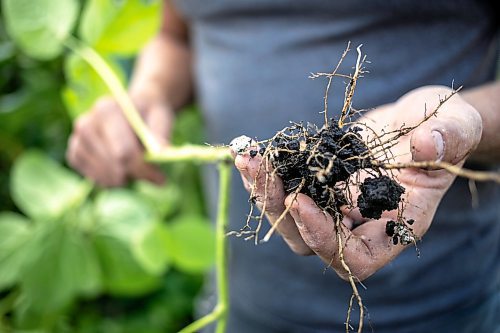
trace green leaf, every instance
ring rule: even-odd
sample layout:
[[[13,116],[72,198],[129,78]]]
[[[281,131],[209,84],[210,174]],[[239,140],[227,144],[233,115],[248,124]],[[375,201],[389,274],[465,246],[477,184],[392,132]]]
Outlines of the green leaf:
[[[0,290],[13,285],[20,276],[22,268],[26,260],[26,255],[25,246],[32,236],[32,232],[29,221],[21,215],[9,212],[2,212],[0,215]]]
[[[187,272],[202,272],[210,268],[215,263],[215,234],[212,228],[210,221],[203,217],[194,215],[196,216],[183,216],[172,222],[169,226],[169,231],[171,238],[167,245],[170,247],[170,254],[175,265],[180,269]]]
[[[157,1],[123,0],[124,1],[104,0],[90,0],[87,4],[83,12],[82,19],[79,31],[81,38],[103,54],[110,54],[131,55],[137,53],[148,40],[158,31],[160,23],[160,16],[161,2]]]
[[[86,62],[76,55],[73,54],[65,58],[64,70],[67,83],[62,92],[63,101],[68,109],[70,115],[73,119],[90,109],[98,98],[110,94],[108,87],[94,69]],[[125,74],[118,64],[108,58],[104,57],[106,61],[120,81],[124,84],[125,80]]]
[[[98,231],[101,234],[108,235],[128,242],[132,240],[134,235],[147,229],[156,223],[156,216],[154,211],[151,207],[142,197],[127,189],[112,189],[100,193],[97,198],[95,206],[96,214],[99,222]]]
[[[21,290],[24,298],[30,308],[35,312],[44,313],[57,311],[69,305],[79,296],[94,296],[101,290],[101,272],[96,251],[90,240],[77,230],[65,224],[58,223],[56,224],[46,224],[37,226],[37,233],[34,240],[27,249],[30,254],[30,259],[27,263],[21,282]]]
[[[91,188],[90,183],[83,180],[75,174],[62,167],[48,157],[37,151],[30,151],[23,154],[14,164],[11,179],[11,191],[13,199],[19,208],[27,215],[35,220],[40,219],[54,219],[60,217],[65,212],[81,203],[85,199]]]
[[[170,260],[168,252],[168,243],[170,239],[168,232],[164,225],[157,223],[135,237],[132,250],[135,258],[148,273],[155,275],[160,275],[164,273],[168,267],[169,262]]]
[[[132,296],[141,295],[151,291],[158,287],[161,283],[161,278],[150,274],[138,263],[134,257],[128,244],[113,237],[107,236],[98,236],[95,240],[95,244],[98,251],[103,271],[103,281],[106,292],[118,296]]]
[[[77,19],[79,4],[78,0],[3,0],[3,10],[8,32],[14,40],[26,53],[32,57],[43,60],[54,58],[62,52],[64,43],[70,33]]]
[[[159,186],[147,181],[137,181],[134,185],[135,191],[148,201],[157,212],[160,218],[163,218],[171,215],[178,210],[181,199],[181,193],[179,187],[171,182],[163,186]]]
[[[167,231],[159,224],[156,212],[144,198],[131,191],[123,189],[116,189],[102,192],[96,200],[96,215],[98,219],[98,224],[96,231],[99,237],[98,246],[104,262],[106,283],[107,289],[112,293],[123,295],[141,294],[157,286],[158,282],[156,277],[167,271],[169,260],[167,243],[168,239]]]

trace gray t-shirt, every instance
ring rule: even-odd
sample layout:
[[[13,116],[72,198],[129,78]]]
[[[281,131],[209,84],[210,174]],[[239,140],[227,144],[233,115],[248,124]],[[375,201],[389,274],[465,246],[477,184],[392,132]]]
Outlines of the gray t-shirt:
[[[309,73],[329,71],[335,66],[348,41],[354,46],[361,44],[371,63],[367,66],[369,73],[359,83],[354,99],[354,108],[369,108],[394,101],[409,90],[426,85],[463,85],[466,89],[494,79],[498,53],[498,25],[493,2],[440,0],[434,1],[385,0],[367,1],[211,0],[181,0],[176,2],[180,12],[190,24],[198,101],[204,113],[210,143],[225,143],[242,134],[266,139],[292,121],[307,121],[321,124],[325,81],[308,79]],[[411,248],[364,282],[367,289],[361,291],[371,324],[376,332],[418,332],[439,329],[453,315],[468,323],[469,308],[476,309],[491,295],[498,295],[500,280],[500,198],[499,187],[489,183],[477,184],[479,206],[473,209],[467,180],[458,179],[443,200],[430,229],[419,246],[421,257]],[[230,332],[342,332],[351,291],[350,286],[331,270],[324,272],[325,264],[316,257],[301,257],[292,253],[280,237],[276,236],[268,243],[259,246],[232,237],[230,262],[231,306]],[[248,197],[238,177],[234,177],[231,211],[231,230],[237,230],[243,226],[248,210]],[[329,102],[329,111],[340,110],[345,85],[336,81]],[[216,177],[208,177],[211,203],[216,204]],[[355,61],[355,51],[344,60],[343,72],[349,72]],[[491,323],[499,323],[500,314],[494,311]]]

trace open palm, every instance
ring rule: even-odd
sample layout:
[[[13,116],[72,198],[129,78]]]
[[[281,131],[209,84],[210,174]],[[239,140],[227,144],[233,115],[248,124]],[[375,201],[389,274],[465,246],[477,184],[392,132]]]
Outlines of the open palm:
[[[481,137],[482,125],[478,112],[456,94],[440,108],[439,113],[399,140],[391,150],[395,162],[439,160],[461,165],[478,143]],[[278,230],[293,251],[302,255],[315,254],[321,257],[327,264],[332,266],[341,277],[347,278],[347,273],[343,267],[338,254],[337,234],[333,217],[323,211],[307,195],[286,196],[280,179],[276,177],[268,183],[267,190],[266,217],[273,224],[285,209],[290,206],[289,213],[279,225]],[[386,221],[397,220],[397,210],[384,212],[379,220],[364,219],[357,209],[343,209],[344,215],[340,232],[344,258],[355,278],[362,280],[371,275],[398,255],[406,247],[400,244],[394,245],[391,238],[386,233]],[[456,177],[443,170],[431,171],[413,168],[407,168],[392,172],[398,181],[405,189],[404,198],[405,202],[404,217],[415,220],[412,227],[416,237],[422,237],[428,229],[441,199]],[[378,134],[416,124],[439,103],[439,99],[452,92],[449,88],[437,87],[425,87],[413,91],[403,96],[395,103],[383,106],[367,113],[361,121],[366,123],[372,130]],[[251,158],[247,153],[236,156],[235,164],[242,174],[243,181],[248,190],[252,187],[254,180],[257,192],[263,193],[265,181],[263,172],[257,172],[261,166],[259,157]],[[265,198],[262,194],[257,198]]]

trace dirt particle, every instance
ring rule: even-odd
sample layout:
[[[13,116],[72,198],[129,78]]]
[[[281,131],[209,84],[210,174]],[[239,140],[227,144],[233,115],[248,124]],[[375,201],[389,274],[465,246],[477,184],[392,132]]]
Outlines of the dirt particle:
[[[412,229],[410,228],[402,222],[399,222],[391,220],[386,223],[386,230],[385,228],[386,234],[390,237],[392,237],[392,241],[395,246],[399,243],[402,245],[407,245],[413,243],[415,243],[417,239],[414,234]]]

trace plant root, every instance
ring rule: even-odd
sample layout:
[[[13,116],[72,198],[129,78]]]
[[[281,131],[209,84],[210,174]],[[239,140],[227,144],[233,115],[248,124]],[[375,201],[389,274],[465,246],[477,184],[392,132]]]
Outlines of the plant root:
[[[306,194],[327,214],[333,217],[336,239],[338,246],[338,258],[353,292],[349,302],[345,327],[347,333],[354,330],[350,323],[355,300],[359,310],[359,322],[356,331],[362,333],[365,308],[357,286],[362,283],[352,272],[344,257],[344,250],[347,245],[343,243],[341,207],[351,209],[358,208],[362,216],[369,219],[379,219],[385,211],[397,210],[397,218],[386,222],[385,231],[394,245],[416,245],[419,239],[413,232],[412,225],[419,222],[403,216],[406,205],[403,196],[405,189],[393,174],[393,170],[408,168],[420,168],[432,170],[441,169],[453,174],[476,181],[491,181],[500,183],[500,173],[471,171],[445,162],[424,161],[420,162],[396,163],[391,148],[398,144],[400,139],[436,115],[442,106],[462,88],[456,89],[446,96],[440,97],[438,105],[428,113],[425,109],[424,117],[416,124],[378,133],[364,122],[350,120],[361,111],[352,108],[352,101],[357,82],[366,72],[364,65],[367,57],[361,53],[361,45],[356,48],[357,60],[352,74],[344,74],[338,73],[339,68],[350,49],[349,43],[332,73],[316,73],[309,76],[313,79],[324,77],[328,79],[324,99],[324,125],[320,128],[313,124],[293,123],[278,132],[271,138],[256,143],[257,147],[249,151],[250,157],[261,156],[261,165],[253,183],[250,195],[251,208],[245,225],[240,231],[228,233],[247,239],[254,239],[255,244],[259,244],[259,233],[267,210],[269,182],[274,180],[274,176],[279,176],[283,182],[284,190],[287,195],[293,195],[292,204],[300,193]],[[334,76],[349,80],[345,88],[344,103],[338,119],[328,118],[328,97]],[[283,211],[262,240],[266,243],[288,214],[291,207],[290,203]],[[261,172],[265,172],[264,193],[263,198],[257,197],[257,178],[261,177]],[[257,199],[262,203],[260,215],[252,216]],[[360,194],[355,203],[352,194],[353,189],[357,189]],[[249,142],[237,152],[244,153],[249,146]],[[253,219],[257,220],[257,227],[252,230],[251,223]],[[362,136],[363,131],[369,135]]]

